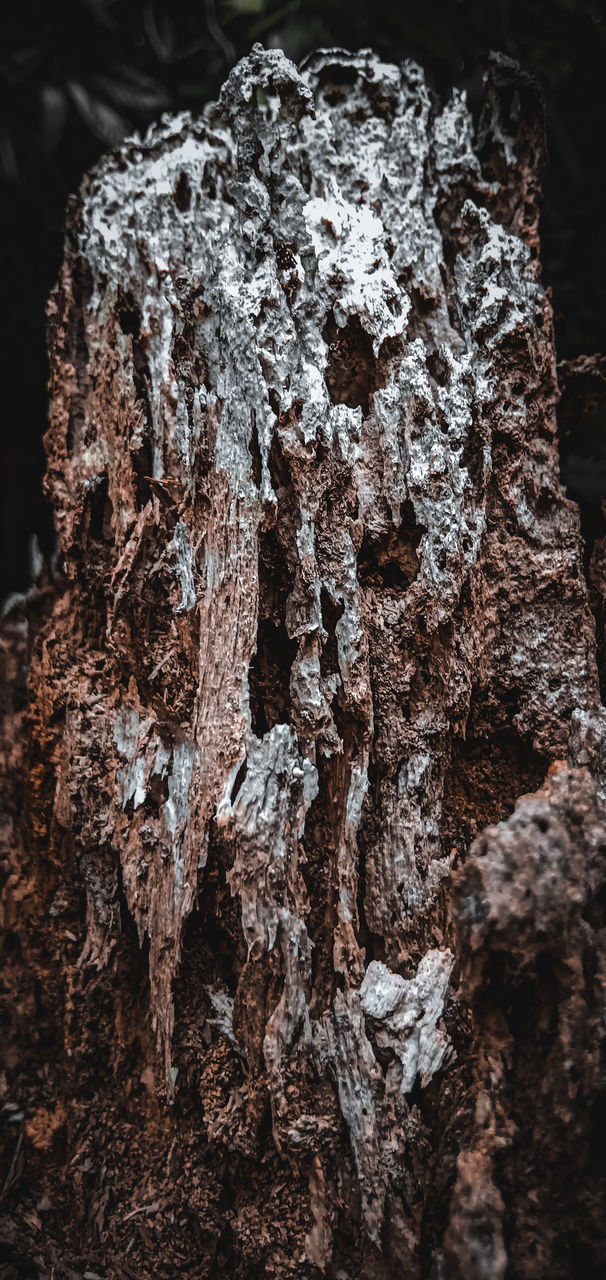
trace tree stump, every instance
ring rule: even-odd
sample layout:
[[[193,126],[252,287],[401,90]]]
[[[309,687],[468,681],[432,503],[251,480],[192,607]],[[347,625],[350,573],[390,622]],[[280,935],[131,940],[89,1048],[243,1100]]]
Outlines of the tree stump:
[[[65,264],[49,306],[51,401],[47,481],[59,538],[56,573],[9,613],[5,628],[7,996],[13,995],[5,1097],[24,1114],[13,1126],[2,1228],[13,1266],[38,1259],[39,1275],[295,1277],[464,1279],[598,1275],[603,1254],[603,1042],[605,885],[604,732],[578,515],[559,483],[553,323],[537,260],[542,124],[533,85],[503,59],[494,59],[478,130],[461,92],[440,104],[416,65],[388,66],[368,52],[320,51],[298,70],[279,52],[254,47],[200,118],[169,118],[109,156],[86,179],[69,212]]]

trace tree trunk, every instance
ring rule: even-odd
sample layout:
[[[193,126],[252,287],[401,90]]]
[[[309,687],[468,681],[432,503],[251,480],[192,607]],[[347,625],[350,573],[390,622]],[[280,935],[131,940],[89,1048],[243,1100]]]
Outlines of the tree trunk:
[[[70,209],[65,265],[49,307],[52,403],[46,485],[55,509],[59,549],[55,575],[9,612],[5,625],[6,927],[7,1159],[1,1220],[10,1275],[145,1277],[527,1278],[601,1275],[604,1105],[605,739],[577,511],[559,485],[553,326],[536,254],[542,125],[533,87],[503,59],[494,61],[478,132],[462,94],[440,105],[415,65],[387,66],[367,53],[317,53],[301,70],[256,45],[200,119],[170,118],[101,162]]]

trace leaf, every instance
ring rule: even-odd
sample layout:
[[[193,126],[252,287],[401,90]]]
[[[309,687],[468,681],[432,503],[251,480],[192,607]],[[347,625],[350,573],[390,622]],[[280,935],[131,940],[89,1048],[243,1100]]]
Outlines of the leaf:
[[[68,112],[68,104],[64,91],[53,84],[42,84],[40,92],[41,126],[41,133],[44,149],[50,153],[58,144],[65,128]]]
[[[83,0],[84,6],[89,12],[94,21],[110,30],[115,29],[116,24],[113,16],[109,11],[111,7],[111,0]]]
[[[263,12],[263,0],[221,0],[218,6],[218,13],[220,18],[224,21],[248,15],[258,14]]]
[[[171,62],[174,54],[174,27],[172,21],[166,13],[162,14],[158,23],[156,17],[152,0],[148,0],[143,9],[143,23],[148,39],[158,58],[162,62]]]
[[[15,150],[9,130],[3,122],[0,122],[0,176],[11,181],[16,181],[18,174],[18,168]]]
[[[71,97],[82,119],[99,140],[114,146],[119,144],[128,130],[128,122],[116,111],[110,106],[92,95],[78,82],[68,81],[68,89]]]
[[[168,96],[164,87],[150,77],[133,69],[119,67],[115,77],[100,73],[94,73],[90,78],[90,83],[100,90],[103,97],[107,98],[117,105],[132,111],[147,113],[168,105]]]

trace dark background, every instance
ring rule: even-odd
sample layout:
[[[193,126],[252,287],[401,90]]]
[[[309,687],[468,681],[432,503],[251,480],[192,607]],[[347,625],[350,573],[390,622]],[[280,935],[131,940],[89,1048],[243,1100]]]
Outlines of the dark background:
[[[433,86],[444,95],[453,83],[466,86],[473,108],[480,106],[482,63],[491,48],[507,53],[538,79],[545,102],[549,154],[542,223],[544,275],[553,292],[559,357],[567,359],[606,348],[604,317],[606,298],[606,11],[603,0],[360,0],[118,0],[13,0],[0,19],[0,296],[1,426],[0,501],[2,537],[0,597],[28,586],[31,536],[36,533],[44,553],[53,549],[51,520],[40,493],[46,409],[45,302],[60,267],[65,200],[97,157],[133,127],[143,127],[164,110],[186,107],[195,111],[216,94],[232,62],[249,51],[252,41],[283,48],[295,61],[319,45],[372,46],[391,61],[410,55],[422,63]],[[594,414],[592,429],[568,423],[562,448],[585,456],[593,488],[588,500],[599,504],[601,463],[606,474],[606,427]]]

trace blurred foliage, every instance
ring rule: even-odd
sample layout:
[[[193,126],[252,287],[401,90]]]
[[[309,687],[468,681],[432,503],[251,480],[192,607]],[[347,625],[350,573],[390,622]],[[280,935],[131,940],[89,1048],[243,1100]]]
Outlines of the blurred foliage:
[[[187,107],[195,111],[217,91],[230,66],[258,39],[297,60],[317,45],[370,46],[389,59],[411,56],[422,62],[435,88],[444,95],[455,82],[467,89],[473,108],[480,103],[482,63],[489,49],[499,49],[514,57],[538,79],[545,97],[550,154],[542,229],[545,278],[553,288],[559,351],[565,356],[606,347],[603,325],[606,243],[602,228],[606,198],[604,139],[606,132],[606,17],[603,0],[348,0],[106,0],[22,0],[0,16],[0,224],[3,300],[0,340],[4,393],[2,439],[3,592],[22,587],[27,580],[26,549],[29,535],[36,530],[47,549],[51,542],[49,517],[39,491],[46,412],[44,305],[60,264],[65,200],[100,153],[134,128],[143,128],[163,110]]]

